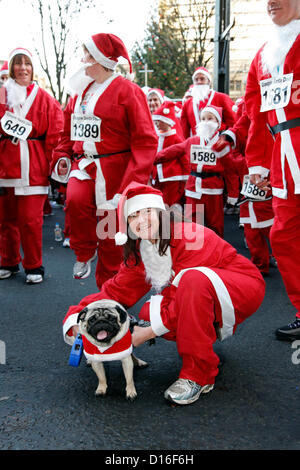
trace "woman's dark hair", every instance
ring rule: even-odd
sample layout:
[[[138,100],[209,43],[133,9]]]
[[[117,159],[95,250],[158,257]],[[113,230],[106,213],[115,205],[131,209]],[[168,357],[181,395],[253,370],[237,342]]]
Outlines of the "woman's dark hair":
[[[183,220],[182,216],[177,209],[173,210],[158,210],[159,226],[159,237],[158,252],[161,257],[166,253],[167,249],[170,245],[173,234],[175,222],[180,222]],[[129,260],[133,260],[136,266],[140,261],[140,255],[139,251],[140,239],[137,239],[130,229],[130,228],[127,222],[127,227],[128,239],[124,247],[124,261],[127,266]]]

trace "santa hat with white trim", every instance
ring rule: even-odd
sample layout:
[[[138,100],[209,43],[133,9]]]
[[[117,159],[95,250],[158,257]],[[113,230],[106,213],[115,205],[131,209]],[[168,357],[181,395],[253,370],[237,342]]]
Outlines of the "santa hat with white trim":
[[[147,95],[147,99],[149,96],[149,95],[153,93],[154,94],[157,96],[161,103],[162,104],[165,100],[165,95],[164,91],[158,88],[152,88],[148,90]]]
[[[116,245],[123,245],[128,241],[127,230],[127,220],[129,215],[146,208],[155,208],[163,210],[166,210],[162,193],[158,190],[150,186],[141,184],[136,182],[132,182],[124,190],[119,201],[117,210],[119,223],[119,232],[116,233],[115,240]]]
[[[217,119],[219,127],[220,129],[222,122],[222,107],[218,107],[213,105],[209,105],[203,108],[202,108],[200,116],[201,117],[204,112],[209,112],[213,114]]]
[[[121,57],[125,58],[128,62],[130,71],[130,74],[127,74],[127,78],[133,79],[132,65],[129,56],[128,52],[122,40],[118,37],[113,34],[107,33],[100,33],[92,36],[87,39],[84,43],[85,46],[97,62],[110,70],[115,70],[118,63],[118,58]]]
[[[170,101],[165,101],[152,115],[153,122],[154,121],[162,121],[171,126],[172,127],[175,125],[176,121],[176,107],[174,102]]]
[[[11,77],[12,72],[11,68],[13,59],[16,55],[24,55],[30,59],[32,66],[32,77],[33,75],[33,57],[31,53],[28,49],[21,47],[19,47],[14,49],[10,52],[8,61],[9,69],[9,74]]]
[[[193,83],[197,74],[201,74],[205,75],[209,80],[211,84],[212,79],[211,75],[208,70],[204,67],[198,67],[193,74],[192,77]]]
[[[0,70],[0,78],[4,75],[8,75],[9,72],[8,67],[8,63],[9,62],[5,61],[2,66]]]

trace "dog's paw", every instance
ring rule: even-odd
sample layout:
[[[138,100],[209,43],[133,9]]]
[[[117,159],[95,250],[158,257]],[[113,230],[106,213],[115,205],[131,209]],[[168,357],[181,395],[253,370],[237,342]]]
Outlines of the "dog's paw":
[[[148,367],[149,364],[145,361],[140,359],[135,356],[132,356],[133,361],[135,369],[136,368],[144,368]]]
[[[106,395],[107,387],[108,386],[101,386],[99,385],[96,390],[95,393],[96,396],[104,397]]]
[[[134,386],[130,386],[126,387],[126,399],[129,401],[134,401],[136,399],[137,395],[137,394],[136,390]]]

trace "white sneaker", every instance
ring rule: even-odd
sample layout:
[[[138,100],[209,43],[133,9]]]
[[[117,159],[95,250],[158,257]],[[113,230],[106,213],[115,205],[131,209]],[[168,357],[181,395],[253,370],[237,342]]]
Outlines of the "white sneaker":
[[[96,256],[96,252],[91,259],[86,262],[84,262],[76,261],[73,268],[73,278],[78,279],[84,279],[88,277],[90,275],[91,271],[91,262],[94,261],[97,255]]]
[[[207,393],[211,391],[214,387],[214,385],[207,385],[201,386],[195,382],[187,379],[180,378],[176,381],[165,391],[164,396],[167,400],[177,404],[182,405],[190,404],[196,401],[199,397],[201,393]]]
[[[43,280],[43,276],[40,274],[27,274],[26,277],[26,283],[30,284],[34,284],[41,283]]]
[[[70,247],[70,238],[65,238],[63,242],[63,247]]]
[[[15,268],[7,269],[4,267],[2,268],[0,268],[0,280],[2,279],[6,279],[19,272],[19,268]]]
[[[11,277],[13,273],[12,271],[2,268],[1,270],[0,268],[0,279],[5,279]]]

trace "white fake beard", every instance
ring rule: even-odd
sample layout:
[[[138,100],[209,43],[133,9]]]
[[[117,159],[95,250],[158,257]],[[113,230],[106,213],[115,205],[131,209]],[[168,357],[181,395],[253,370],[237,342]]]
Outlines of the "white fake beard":
[[[217,122],[211,121],[199,121],[201,122],[197,125],[196,132],[197,135],[204,138],[208,140],[212,137],[218,128],[219,127]]]
[[[92,82],[94,81],[94,79],[86,75],[85,71],[87,67],[88,67],[94,64],[86,63],[76,72],[72,75],[71,75],[67,81],[66,89],[68,93],[72,96],[76,94],[79,94],[84,91],[87,86]]]
[[[204,85],[194,85],[191,92],[192,96],[195,100],[197,103],[201,101],[203,101],[208,97],[210,90],[210,86],[206,84]]]
[[[140,246],[140,251],[142,260],[145,267],[146,273],[146,281],[150,283],[157,293],[161,292],[164,287],[169,284],[172,274],[172,260],[169,246],[164,256],[160,256],[158,252],[157,244],[153,244],[147,240],[142,240]]]
[[[28,87],[19,85],[14,79],[10,78],[8,78],[4,85],[7,91],[7,103],[9,107],[12,107],[24,104],[25,101],[27,96],[27,88]]]
[[[287,24],[283,26],[273,25],[273,31],[271,37],[265,45],[261,53],[261,57],[263,69],[263,73],[274,73],[278,67],[284,63],[285,58],[300,32],[300,20],[294,20]]]

